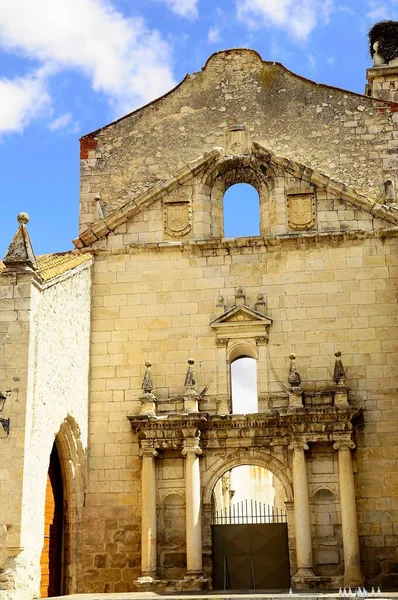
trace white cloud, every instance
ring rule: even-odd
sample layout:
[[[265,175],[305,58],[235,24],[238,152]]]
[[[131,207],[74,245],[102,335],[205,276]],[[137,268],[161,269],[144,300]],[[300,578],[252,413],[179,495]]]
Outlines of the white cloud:
[[[141,18],[127,18],[115,9],[109,1],[101,0],[41,0],[37,2],[30,0],[14,0],[7,3],[7,10],[0,10],[0,48],[39,61],[42,66],[42,85],[45,89],[45,78],[65,69],[78,71],[89,78],[94,89],[105,94],[112,106],[115,116],[119,116],[162,94],[175,85],[171,68],[171,49],[157,30],[149,30]],[[26,109],[25,102],[21,100],[20,118],[14,117],[20,127],[27,123],[32,112],[37,112],[37,108]],[[34,76],[27,78],[24,86],[26,102],[33,93]],[[13,93],[12,82],[5,80],[2,85],[5,92]],[[0,6],[6,1],[0,0]]]
[[[333,0],[236,0],[237,12],[238,18],[246,23],[249,27],[254,29],[265,26],[270,27],[275,27],[287,30],[292,37],[300,41],[305,41],[316,26],[319,21],[327,22],[334,7]]]
[[[51,111],[51,100],[46,87],[46,83],[40,72],[24,77],[11,79],[0,78],[0,134],[14,131],[21,132],[33,119],[45,115],[47,111]]]
[[[311,70],[315,70],[317,65],[315,57],[311,53],[307,55],[309,56],[308,57],[309,67]]]
[[[220,41],[221,39],[220,30],[217,26],[210,28],[209,32],[208,33],[208,42],[212,43],[216,43]]]
[[[372,0],[368,0],[367,5],[368,3],[369,10],[366,15],[370,20],[375,21],[387,19],[389,18],[390,10],[388,6],[384,2],[380,2]]]
[[[183,17],[190,18],[196,18],[198,15],[197,8],[198,0],[163,0],[170,10],[176,14]]]
[[[64,113],[49,123],[48,127],[49,129],[54,131],[55,130],[63,129],[69,125],[72,121],[72,117],[71,113]]]

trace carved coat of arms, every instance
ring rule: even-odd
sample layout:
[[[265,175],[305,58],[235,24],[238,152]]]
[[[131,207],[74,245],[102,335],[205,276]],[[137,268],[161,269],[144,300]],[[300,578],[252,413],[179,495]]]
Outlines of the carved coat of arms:
[[[186,235],[191,229],[191,207],[189,201],[181,202],[182,201],[176,202],[169,201],[164,203],[164,225],[165,233],[174,237],[178,237]]]
[[[290,229],[297,230],[305,230],[314,227],[316,220],[316,208],[315,195],[312,193],[297,193],[295,194],[289,194],[287,198],[288,220],[288,225]]]

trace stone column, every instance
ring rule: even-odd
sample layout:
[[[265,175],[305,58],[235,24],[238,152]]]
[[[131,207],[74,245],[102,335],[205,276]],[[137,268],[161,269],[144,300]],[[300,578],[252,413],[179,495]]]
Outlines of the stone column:
[[[142,475],[142,496],[141,541],[141,576],[147,578],[156,578],[157,564],[157,534],[156,511],[156,468],[155,459],[158,454],[156,450],[152,447],[142,447],[146,440],[141,441]]]
[[[294,502],[295,531],[296,539],[297,571],[293,578],[294,585],[299,588],[308,587],[308,583],[316,579],[313,570],[312,544],[308,487],[307,472],[305,455],[304,451],[309,449],[305,441],[298,441],[292,443],[289,448],[293,453],[293,480]]]
[[[339,480],[342,524],[342,532],[344,556],[344,585],[347,587],[356,587],[363,584],[363,576],[361,571],[359,541],[356,505],[356,501],[352,462],[351,449],[355,448],[355,444],[349,439],[345,440],[338,440],[334,445],[334,449],[338,450]]]
[[[257,336],[255,339],[258,353],[257,368],[257,379],[258,401],[258,412],[266,412],[268,409],[268,394],[269,392],[268,375],[267,355],[268,331],[267,334],[262,336]]]
[[[229,414],[231,409],[230,394],[231,396],[229,373],[229,364],[227,360],[227,354],[228,338],[216,338],[217,352],[217,386],[218,408],[217,410],[218,414]]]
[[[186,457],[185,472],[186,519],[186,544],[187,566],[187,576],[200,576],[202,573],[202,533],[201,510],[201,490],[199,456],[202,452],[199,445],[200,431],[196,429],[183,429],[184,439],[184,447],[181,453]]]

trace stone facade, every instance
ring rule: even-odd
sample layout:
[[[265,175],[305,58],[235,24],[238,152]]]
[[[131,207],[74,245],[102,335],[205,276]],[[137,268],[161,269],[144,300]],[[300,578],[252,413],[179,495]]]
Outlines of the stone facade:
[[[69,523],[77,544],[71,549],[64,589],[70,592],[118,592],[145,589],[165,591],[211,587],[212,563],[211,517],[213,488],[221,476],[242,464],[264,467],[272,473],[287,510],[290,567],[293,586],[378,585],[397,588],[398,503],[397,354],[398,211],[395,194],[398,163],[395,150],[398,133],[397,104],[309,82],[249,50],[232,50],[212,55],[202,71],[189,76],[165,97],[81,139],[81,186],[80,231],[74,255],[87,261],[48,281],[40,280],[40,271],[7,266],[0,279],[2,326],[7,343],[2,347],[1,386],[13,390],[18,376],[18,403],[9,398],[10,436],[0,434],[0,447],[14,456],[13,477],[7,468],[0,484],[0,499],[10,508],[1,530],[7,538],[0,581],[4,598],[12,598],[14,584],[23,587],[29,600],[38,590],[44,484],[52,442],[65,427],[81,449],[73,461],[82,470],[80,483],[69,493],[76,506]],[[250,183],[259,192],[260,236],[225,239],[222,197],[231,184]],[[230,364],[240,356],[249,356],[257,362],[258,415],[231,415]],[[40,454],[32,472],[25,459],[28,445]],[[28,502],[38,507],[34,521],[23,512]],[[27,584],[17,568],[26,557]],[[87,479],[83,465],[86,444],[88,460]],[[42,482],[33,493],[32,481]]]
[[[10,419],[10,435],[2,438],[2,462],[0,483],[1,525],[2,532],[0,554],[2,569],[0,576],[0,598],[29,599],[37,595],[40,582],[40,557],[43,545],[44,505],[46,478],[51,450],[55,439],[63,465],[67,509],[64,523],[65,586],[76,587],[79,556],[77,535],[81,535],[81,523],[86,474],[85,457],[88,423],[87,415],[90,314],[91,260],[85,260],[82,264],[64,275],[44,281],[39,272],[17,270],[3,273],[0,277],[0,323],[2,334],[1,362],[2,388],[9,390],[6,408]],[[51,264],[46,271],[51,275]]]

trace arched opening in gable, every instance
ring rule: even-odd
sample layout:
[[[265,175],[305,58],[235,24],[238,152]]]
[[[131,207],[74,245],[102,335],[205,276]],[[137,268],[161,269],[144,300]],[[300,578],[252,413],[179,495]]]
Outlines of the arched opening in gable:
[[[260,201],[258,192],[252,185],[245,183],[237,183],[228,188],[223,197],[223,221],[224,237],[228,238],[235,237],[239,237],[260,236]]]
[[[215,237],[233,237],[266,235],[269,230],[269,194],[273,187],[273,179],[268,164],[264,164],[254,156],[246,156],[222,161],[216,165],[212,172],[207,174],[204,184],[210,195],[210,209],[211,235]]]

